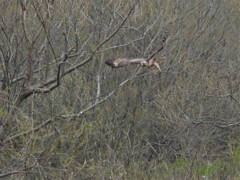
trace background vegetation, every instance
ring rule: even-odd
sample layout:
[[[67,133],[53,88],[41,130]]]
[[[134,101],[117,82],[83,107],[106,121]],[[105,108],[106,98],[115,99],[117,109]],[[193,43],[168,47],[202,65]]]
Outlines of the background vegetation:
[[[240,82],[240,30],[240,4],[238,0],[150,0],[115,0],[81,0],[40,0],[36,1],[26,0],[18,0],[14,1],[2,0],[0,4],[0,149],[0,178],[13,179],[238,179],[240,175],[240,94],[239,90]],[[164,56],[168,59],[162,66],[163,72],[157,74],[148,69],[133,66],[120,69],[112,69],[103,65],[106,59],[118,57],[146,57],[159,47],[167,34],[168,40],[159,56]]]

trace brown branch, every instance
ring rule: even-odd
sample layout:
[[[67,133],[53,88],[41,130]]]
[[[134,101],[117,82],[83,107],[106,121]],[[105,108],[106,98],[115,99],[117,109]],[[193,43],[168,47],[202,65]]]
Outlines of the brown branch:
[[[73,120],[71,119],[75,117],[79,117],[81,116],[88,111],[94,108],[98,105],[106,101],[107,100],[123,86],[130,81],[138,77],[138,75],[140,71],[139,70],[137,71],[129,78],[120,83],[117,87],[107,94],[106,94],[99,100],[94,102],[84,109],[83,109],[79,112],[75,114],[67,115],[60,115],[60,117],[66,119],[66,118],[70,118],[70,120]]]
[[[58,116],[57,116],[52,119],[49,119],[44,122],[38,126],[32,129],[22,132],[16,134],[9,137],[1,142],[1,144],[10,142],[18,137],[24,136],[38,131],[50,124],[56,120],[57,120]],[[113,90],[101,99],[98,101],[92,104],[78,113],[77,114],[67,115],[60,115],[60,117],[65,119],[71,117],[71,118],[76,117],[82,116],[85,113],[98,105],[102,103],[112,96],[117,90],[117,88]],[[122,86],[131,80],[136,77],[137,73],[136,74],[136,75],[126,80],[119,84],[118,88]],[[2,174],[2,177],[9,176],[7,175],[15,174],[15,172],[8,172],[10,173]],[[17,174],[20,171],[16,171]],[[0,176],[1,178],[1,173]]]
[[[109,99],[109,98],[123,86],[130,81],[136,78],[141,77],[139,76],[138,76],[140,72],[139,68],[131,77],[127,79],[122,82],[114,89],[110,92],[104,95],[99,99],[101,100],[96,101],[84,109],[83,109],[79,112],[75,114],[68,115],[64,115],[56,116],[51,119],[49,119],[44,122],[38,126],[34,128],[11,136],[1,142],[1,144],[9,142],[18,137],[27,135],[28,134],[39,131],[40,130],[58,119],[58,118],[62,118],[64,119],[69,118],[73,119],[72,118],[81,116],[88,111],[92,109],[102,103]],[[39,88],[41,89],[34,89],[40,91],[37,93],[44,93],[48,91],[46,90],[45,92],[43,88]]]
[[[149,56],[146,60],[147,61],[149,61],[151,59],[158,53],[164,49],[164,45],[165,45],[168,39],[168,36],[167,36],[165,37],[164,37],[163,41],[160,47]]]
[[[136,5],[139,1],[140,0],[138,0],[130,10],[126,16],[121,22],[116,30],[113,32],[96,47],[93,51],[89,57],[80,63],[66,70],[65,72],[61,73],[61,66],[63,63],[63,62],[69,57],[65,56],[63,61],[58,65],[57,77],[53,78],[50,78],[44,83],[31,86],[28,85],[27,87],[23,88],[22,92],[21,92],[16,101],[15,105],[18,106],[22,103],[22,101],[30,96],[35,93],[47,93],[53,90],[59,86],[60,84],[60,79],[82,66],[89,62],[101,47],[106,43],[114,36],[117,34],[123,25],[127,20],[133,11]],[[48,35],[45,24],[42,20],[41,16],[37,13],[37,15],[39,18],[40,22],[41,22],[47,37],[49,45],[51,46],[52,45],[48,36]],[[55,53],[53,49],[52,50],[52,51],[55,57]],[[35,9],[36,11],[36,6]]]
[[[22,10],[22,23],[24,35],[27,41],[27,42],[31,44],[31,41],[29,37],[28,38],[28,34],[26,24],[26,14],[27,4],[26,0],[20,0],[20,2]]]
[[[2,141],[1,144],[9,142],[18,137],[27,135],[28,134],[39,131],[40,129],[45,127],[53,122],[57,120],[58,117],[64,118],[64,119],[69,117],[73,118],[74,117],[78,117],[82,115],[88,111],[92,109],[98,105],[104,102],[108,99],[121,87],[125,85],[125,84],[133,79],[138,77],[139,71],[137,71],[133,76],[127,79],[122,82],[114,89],[109,93],[107,94],[98,101],[94,101],[96,102],[90,105],[86,108],[82,110],[78,113],[70,115],[63,115],[57,116],[51,119],[49,119],[44,122],[38,126],[32,129],[13,135],[10,137]],[[44,93],[44,91],[41,87],[39,90],[39,94],[40,92]]]
[[[32,169],[33,168],[37,165],[37,161],[35,162],[30,166],[24,168],[20,170],[11,171],[3,174],[0,174],[0,178],[4,178],[12,175],[20,173],[25,172],[28,170]]]
[[[84,60],[80,63],[72,67],[71,67],[64,72],[60,75],[60,78],[62,78],[68,74],[74,71],[87,63],[92,60],[93,57],[104,44],[106,43],[117,34],[129,17],[133,11],[136,5],[139,1],[136,1],[136,2],[132,8],[130,10],[126,16],[122,21],[114,32],[113,32],[104,40],[96,47],[88,58]],[[55,78],[50,78],[52,79],[47,79],[49,80],[45,82],[44,85],[47,86],[57,81],[57,79]]]
[[[30,130],[25,131],[14,135],[2,141],[4,142],[1,143],[6,143],[12,141],[12,140],[18,138],[16,137],[24,136],[31,133],[39,131],[41,128],[45,127],[49,124],[54,121],[54,119],[50,119],[44,122],[40,125]]]
[[[42,15],[43,14],[40,14],[37,10],[36,6],[35,6],[33,2],[32,4],[36,12],[36,14],[40,22],[41,23],[45,33],[48,43],[53,54],[55,60],[56,58],[57,60],[57,57],[52,44],[50,39],[46,24]],[[37,0],[36,2],[38,3]]]
[[[90,61],[97,51],[105,44],[113,37],[117,34],[127,20],[131,14],[135,7],[139,1],[140,0],[136,1],[136,2],[130,10],[126,16],[119,25],[117,29],[104,40],[95,48],[95,51],[94,49],[90,57],[75,67],[78,68],[83,65]]]

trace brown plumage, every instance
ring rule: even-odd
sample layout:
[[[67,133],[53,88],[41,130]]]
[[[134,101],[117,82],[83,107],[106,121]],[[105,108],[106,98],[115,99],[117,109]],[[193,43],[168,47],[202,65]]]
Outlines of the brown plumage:
[[[157,68],[160,72],[161,70],[159,64],[165,61],[166,59],[165,57],[162,57],[158,58],[153,58],[147,61],[147,59],[141,58],[120,58],[108,60],[104,63],[113,68],[125,67],[129,65],[131,65],[140,64],[141,66],[151,68],[149,67]]]
[[[157,68],[161,73],[161,70],[159,64],[160,64],[166,60],[166,58],[165,57],[155,58],[155,55],[164,49],[164,45],[168,39],[168,35],[167,35],[163,38],[162,42],[163,41],[159,48],[150,55],[149,58],[146,59],[142,58],[120,58],[108,60],[104,63],[113,68],[125,67],[129,65],[139,64],[144,67],[153,68],[154,72]]]

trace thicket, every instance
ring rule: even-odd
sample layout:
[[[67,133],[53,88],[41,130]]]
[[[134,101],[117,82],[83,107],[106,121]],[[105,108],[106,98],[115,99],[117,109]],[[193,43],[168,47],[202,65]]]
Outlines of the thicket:
[[[238,0],[188,0],[115,0],[81,0],[40,0],[36,1],[26,0],[11,1],[3,0],[0,3],[0,149],[0,178],[13,179],[235,179],[240,178],[240,128],[240,72],[240,31],[240,4]],[[148,69],[136,66],[116,69],[112,69],[103,63],[107,59],[121,57],[147,57],[161,45],[166,35],[168,39],[163,49],[156,57],[165,56],[167,60],[161,66],[163,72],[155,73]]]

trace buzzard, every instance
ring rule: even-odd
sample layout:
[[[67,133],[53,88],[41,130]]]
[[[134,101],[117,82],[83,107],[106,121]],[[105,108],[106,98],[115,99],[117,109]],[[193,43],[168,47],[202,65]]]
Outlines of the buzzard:
[[[159,65],[159,64],[165,61],[166,59],[165,57],[161,57],[159,58],[152,58],[148,60],[143,58],[123,58],[111,59],[106,61],[105,64],[113,68],[125,67],[129,65],[141,65],[143,67],[153,68],[155,69],[157,68],[161,73],[161,69]]]
[[[105,64],[113,68],[125,67],[131,65],[140,65],[143,67],[151,68],[159,70],[161,73],[161,69],[159,65],[160,64],[166,60],[166,58],[165,57],[155,58],[155,55],[164,49],[164,45],[167,41],[168,39],[168,35],[163,38],[162,43],[159,48],[155,51],[147,58],[120,58],[112,59],[105,61]]]

